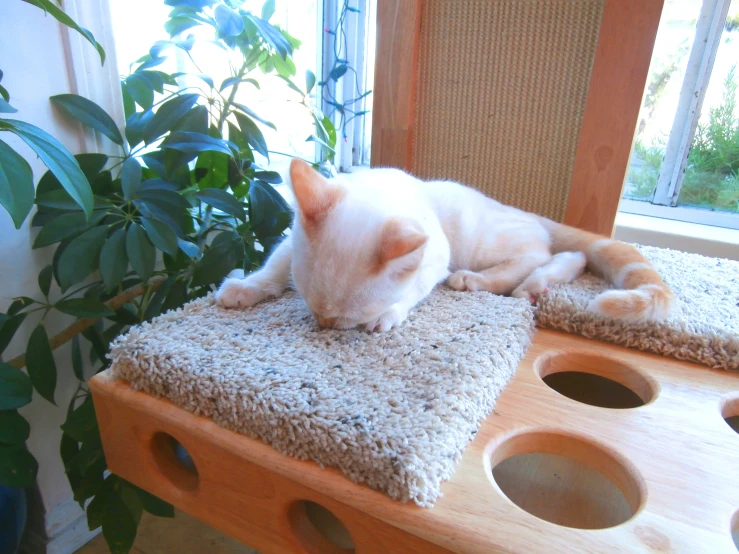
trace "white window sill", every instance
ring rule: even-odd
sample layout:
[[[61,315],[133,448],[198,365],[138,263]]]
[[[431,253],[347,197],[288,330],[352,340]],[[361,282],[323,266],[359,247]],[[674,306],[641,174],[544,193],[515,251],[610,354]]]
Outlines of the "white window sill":
[[[616,218],[614,237],[619,240],[652,246],[667,248],[715,257],[739,260],[739,230],[678,221],[649,216],[619,212]]]

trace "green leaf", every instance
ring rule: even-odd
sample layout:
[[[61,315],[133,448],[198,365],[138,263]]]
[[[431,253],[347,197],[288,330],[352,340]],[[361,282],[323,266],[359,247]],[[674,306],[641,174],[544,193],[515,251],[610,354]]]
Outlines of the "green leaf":
[[[97,51],[101,60],[101,64],[105,64],[105,52],[101,44],[96,41],[93,34],[88,30],[79,26],[76,22],[51,0],[24,0],[42,9],[51,15],[61,23],[81,34]]]
[[[230,77],[224,80],[220,88],[220,92],[222,92],[226,89],[238,83],[248,83],[254,85],[257,89],[261,89],[258,81],[252,78],[241,78],[237,76],[235,77]]]
[[[191,242],[183,240],[178,238],[178,245],[180,249],[186,255],[191,258],[195,258],[199,253],[199,249],[197,245]]]
[[[207,134],[208,130],[208,122],[209,114],[206,106],[201,105],[197,105],[174,124],[171,130],[174,131],[187,131]]]
[[[243,112],[248,116],[275,130],[276,130],[276,126],[271,122],[263,118],[256,113],[247,106],[243,104],[237,103],[233,105]]]
[[[176,7],[182,7],[189,10],[200,10],[205,7],[214,5],[219,0],[165,0],[164,3],[166,5]]]
[[[155,59],[161,57],[161,53],[165,50],[175,45],[172,41],[164,40],[160,40],[155,42],[153,46],[150,48],[149,53],[150,57]]]
[[[136,110],[135,102],[129,91],[125,81],[121,81],[121,87],[124,110],[124,115],[127,121]]]
[[[128,554],[135,540],[138,526],[138,520],[126,504],[122,495],[115,493],[106,496],[105,509],[103,513],[101,522],[105,539],[111,554]]]
[[[57,277],[62,291],[66,291],[71,286],[82,281],[98,267],[99,255],[107,236],[108,226],[97,226],[86,231],[71,241],[64,250],[59,259],[57,269]]]
[[[113,311],[97,298],[83,298],[85,297],[63,300],[55,304],[54,308],[61,312],[81,318],[93,318],[108,317],[114,315]]]
[[[278,172],[272,171],[256,171],[254,174],[254,178],[271,184],[281,184],[283,181],[281,176]]]
[[[102,330],[103,324],[101,320],[97,320],[96,324],[84,330],[82,334],[92,345],[92,349],[90,355],[91,362],[98,360],[107,365],[106,358],[109,351],[109,342],[104,339]]]
[[[290,57],[285,58],[284,61],[280,56],[276,55],[271,56],[271,60],[279,76],[287,79],[288,78],[296,74],[296,67],[294,63]],[[295,87],[298,92],[302,95],[302,93],[299,88]]]
[[[147,281],[151,276],[153,272],[156,259],[156,252],[152,244],[147,237],[146,233],[142,227],[136,223],[132,223],[127,230],[126,239],[126,251],[131,264],[133,268],[143,281]]]
[[[269,21],[272,16],[275,12],[275,0],[267,0],[262,7],[261,18],[266,21]]]
[[[135,73],[126,78],[125,82],[129,93],[136,103],[140,105],[144,110],[148,110],[152,108],[154,100],[154,91],[150,81],[144,76],[138,73]]]
[[[316,81],[316,77],[314,73],[310,70],[306,70],[306,94],[310,94],[310,93],[315,85]]]
[[[177,275],[170,275],[160,286],[154,294],[148,304],[143,318],[147,321],[159,315],[160,315],[163,304],[170,290],[177,279]]]
[[[266,141],[261,131],[252,119],[241,113],[236,113],[236,118],[242,133],[249,145],[266,158],[269,159],[269,153]]]
[[[0,413],[0,443],[7,445],[14,445],[24,443],[30,435],[30,425],[27,420],[20,415],[16,410],[2,410]]]
[[[29,338],[26,354],[26,366],[30,380],[38,393],[50,403],[55,404],[54,396],[57,380],[57,371],[51,347],[49,343],[48,336],[43,324],[39,324],[34,330]]]
[[[82,403],[75,409],[69,413],[65,422],[61,425],[61,429],[77,442],[100,441],[100,436],[92,397],[88,395]]]
[[[6,349],[13,337],[25,318],[27,314],[17,314],[19,315],[14,315],[0,324],[0,355]]]
[[[0,99],[0,113],[16,113],[19,111],[18,110],[9,104],[5,99],[1,98]]]
[[[0,203],[8,212],[13,220],[15,227],[19,229],[31,210],[34,199],[34,188],[32,171],[25,159],[4,142],[0,140]]]
[[[26,450],[25,446],[21,444],[22,445],[0,446],[0,485],[15,487],[26,487],[34,484],[38,469],[38,464],[34,457]]]
[[[194,269],[191,287],[205,286],[219,282],[231,271],[237,267],[243,262],[245,255],[243,241],[240,236],[230,230],[218,234]]]
[[[205,151],[212,151],[221,152],[231,157],[234,155],[224,139],[216,139],[204,134],[192,132],[178,131],[172,133],[162,142],[161,147],[167,149],[173,149],[190,153],[199,153]]]
[[[49,293],[53,276],[53,268],[51,264],[47,264],[38,275],[38,284],[41,291],[46,298],[48,298]]]
[[[202,169],[206,171],[205,175],[198,180],[198,184],[201,189],[214,188],[221,188],[228,182],[229,178],[228,169],[229,157],[221,152],[215,152],[209,151],[199,154],[196,165],[196,169]]]
[[[141,190],[136,204],[144,215],[164,222],[171,228],[181,237],[185,236],[184,229],[192,229],[192,220],[188,211],[190,207],[186,200],[181,196],[174,192],[167,190]]]
[[[242,221],[246,221],[246,213],[241,203],[234,196],[223,190],[219,189],[206,189],[196,194],[196,197],[205,203],[214,207]]]
[[[165,30],[169,35],[170,37],[174,37],[180,34],[184,31],[200,24],[199,21],[186,16],[177,16],[167,21],[164,26]]]
[[[101,250],[99,266],[100,273],[107,290],[112,291],[121,281],[125,275],[128,265],[128,258],[126,250],[126,232],[124,228],[120,228],[115,231],[107,240]]]
[[[37,127],[21,121],[5,119],[0,121],[0,130],[4,127],[19,136],[34,150],[80,207],[84,210],[88,217],[92,214],[93,206],[93,195],[88,181],[81,170],[78,162],[65,147],[50,135]]]
[[[99,439],[98,441],[90,440],[82,443],[76,455],[67,463],[65,463],[65,469],[67,472],[76,470],[82,475],[92,472],[97,474],[99,468],[105,469],[105,459],[102,444]]]
[[[123,138],[115,122],[100,106],[84,97],[73,94],[63,94],[50,97],[50,100],[70,115],[89,127],[93,128],[108,137],[115,143],[119,145],[123,145]]]
[[[173,506],[148,492],[138,487],[135,487],[136,491],[138,494],[143,509],[149,513],[158,517],[162,517],[171,518],[175,515]]]
[[[248,159],[253,162],[254,160],[247,140],[245,136],[239,128],[230,121],[226,124],[228,125],[228,133],[229,141],[235,144],[239,149],[239,156],[243,159]],[[243,155],[247,152],[247,156]]]
[[[1,97],[7,102],[9,102],[10,98],[9,94],[6,88],[2,86],[0,86],[0,97]]]
[[[85,381],[81,349],[79,335],[75,335],[72,339],[71,349],[72,365],[74,374],[77,379],[81,381]]]
[[[223,4],[219,4],[215,9],[214,13],[217,29],[221,37],[227,37],[238,36],[244,29],[244,21],[238,12]]]
[[[125,133],[127,141],[132,148],[143,141],[143,131],[154,116],[154,113],[150,108],[144,112],[135,112],[127,119]]]
[[[186,115],[197,102],[199,98],[199,94],[184,94],[175,97],[162,104],[144,130],[143,135],[146,145],[150,144],[169,131]]]
[[[159,71],[139,70],[134,74],[141,77],[147,81],[151,89],[161,94],[164,92],[163,87],[166,81],[170,80],[170,77],[165,73]],[[173,85],[177,85],[175,81]]]
[[[182,280],[178,280],[173,285],[167,296],[161,310],[163,312],[179,308],[188,300],[187,293],[187,283]]]
[[[249,13],[245,15],[256,27],[259,33],[270,46],[276,50],[284,60],[288,55],[293,53],[293,48],[290,42],[272,25],[266,21]]]
[[[19,297],[15,297],[8,310],[8,315],[15,315],[19,313],[26,308],[36,303],[34,299],[24,296]]]
[[[174,256],[178,252],[177,234],[166,224],[153,218],[142,217],[141,223],[148,237],[153,244],[162,251]]]
[[[143,171],[141,166],[137,159],[130,157],[123,164],[120,177],[124,198],[129,201],[135,197],[141,185],[142,181]]]
[[[35,249],[51,245],[60,242],[96,225],[105,217],[106,213],[102,211],[98,211],[93,213],[92,217],[88,220],[83,213],[66,213],[58,216],[42,227],[34,242],[33,247]]]
[[[22,370],[0,361],[0,410],[10,410],[19,408],[31,403],[33,387],[29,377]]]

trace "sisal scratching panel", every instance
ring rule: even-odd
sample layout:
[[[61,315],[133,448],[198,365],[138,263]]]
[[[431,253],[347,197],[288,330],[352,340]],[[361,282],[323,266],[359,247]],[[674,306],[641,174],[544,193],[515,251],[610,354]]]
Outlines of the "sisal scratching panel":
[[[613,288],[606,282],[589,273],[570,283],[553,287],[550,292],[538,299],[537,322],[541,326],[611,342],[625,346],[702,364],[716,369],[739,370],[739,262],[648,246],[637,246],[645,258],[650,261],[676,296],[671,316],[665,321],[658,323],[627,324],[596,315],[586,310],[589,303],[598,293]]]
[[[412,172],[423,179],[452,179],[474,187],[499,201],[561,221],[564,215],[604,2],[600,0],[470,0],[463,2],[452,0],[423,1],[417,107],[414,137]]]
[[[451,477],[465,447],[474,437],[527,350],[533,330],[533,308],[524,301],[484,293],[461,293],[441,288],[416,307],[403,325],[387,333],[319,329],[301,298],[292,294],[245,310],[226,310],[215,305],[209,296],[131,330],[111,347],[112,373],[136,389],[165,398],[228,429],[262,440],[282,453],[341,470],[348,478],[382,491],[396,499],[430,507],[439,496],[441,482]]]

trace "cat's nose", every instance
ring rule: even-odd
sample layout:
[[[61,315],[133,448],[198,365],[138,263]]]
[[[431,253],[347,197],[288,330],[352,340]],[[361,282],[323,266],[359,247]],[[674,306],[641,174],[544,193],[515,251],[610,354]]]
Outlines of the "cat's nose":
[[[330,318],[326,318],[319,316],[317,316],[317,318],[319,326],[326,328],[332,328],[336,326],[338,320],[339,319],[334,317]]]

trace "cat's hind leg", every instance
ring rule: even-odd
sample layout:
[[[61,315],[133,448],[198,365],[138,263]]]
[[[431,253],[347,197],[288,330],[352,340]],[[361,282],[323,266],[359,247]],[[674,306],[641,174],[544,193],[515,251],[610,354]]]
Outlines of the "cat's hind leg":
[[[222,284],[217,292],[215,297],[218,304],[227,308],[250,307],[269,298],[281,295],[289,287],[291,271],[291,240],[289,235],[274,251],[261,269],[243,278],[229,276]]]
[[[465,270],[456,271],[448,278],[447,283],[450,287],[456,290],[478,291],[485,290],[495,294],[508,295],[529,275],[537,268],[545,264],[552,258],[547,246],[542,245],[535,247],[531,246],[522,253],[490,268],[477,272]]]
[[[579,277],[584,271],[586,264],[585,254],[581,252],[562,252],[557,254],[546,264],[537,268],[512,292],[512,296],[526,299],[534,304],[540,295],[546,293],[551,286],[557,284],[567,283]]]

